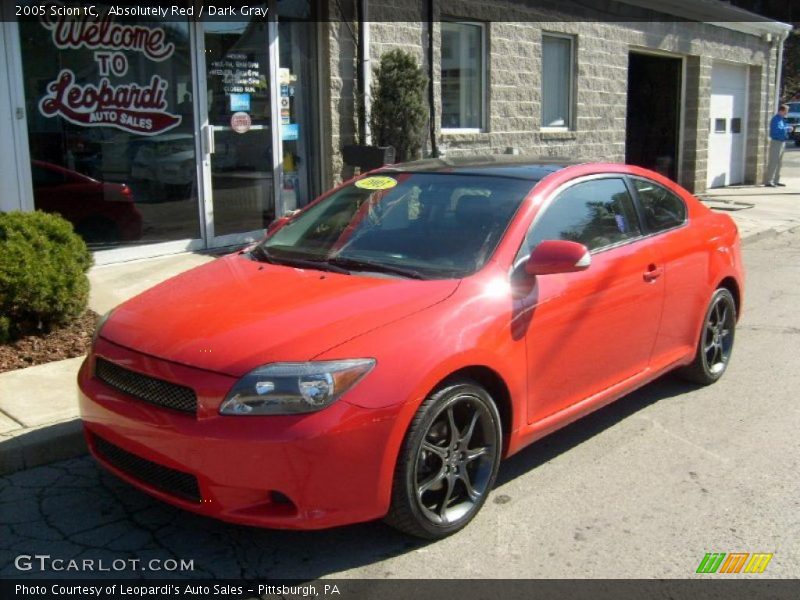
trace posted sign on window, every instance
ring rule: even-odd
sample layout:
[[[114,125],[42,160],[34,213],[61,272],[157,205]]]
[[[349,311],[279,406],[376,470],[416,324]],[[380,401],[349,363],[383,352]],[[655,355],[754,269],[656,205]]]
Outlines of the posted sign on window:
[[[165,28],[146,24],[124,24],[115,22],[110,14],[106,13],[98,18],[87,17],[75,20],[64,17],[41,17],[41,25],[50,32],[53,45],[60,51],[77,50],[90,50],[99,78],[97,82],[79,83],[75,70],[68,68],[61,69],[55,79],[46,86],[46,93],[37,106],[42,115],[49,118],[59,116],[74,124],[87,127],[108,126],[140,135],[155,135],[179,126],[182,116],[168,111],[169,82],[159,74],[153,74],[147,81],[130,81],[130,53],[137,62],[144,60],[158,62],[169,60],[175,52],[175,44],[169,41]]]

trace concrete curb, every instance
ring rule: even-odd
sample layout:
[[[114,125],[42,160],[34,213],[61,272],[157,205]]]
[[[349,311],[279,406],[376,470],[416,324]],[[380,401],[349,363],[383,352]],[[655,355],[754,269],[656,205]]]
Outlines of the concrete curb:
[[[80,456],[88,452],[80,419],[76,418],[71,420],[24,431],[0,438],[0,477],[14,472]]]

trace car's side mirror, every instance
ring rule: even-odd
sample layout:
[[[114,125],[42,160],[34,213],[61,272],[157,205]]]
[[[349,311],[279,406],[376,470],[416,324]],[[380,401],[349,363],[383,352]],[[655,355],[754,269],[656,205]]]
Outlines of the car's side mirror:
[[[541,242],[534,248],[525,264],[525,273],[530,276],[575,272],[587,269],[591,263],[591,256],[587,247],[579,243],[563,240],[547,240]]]

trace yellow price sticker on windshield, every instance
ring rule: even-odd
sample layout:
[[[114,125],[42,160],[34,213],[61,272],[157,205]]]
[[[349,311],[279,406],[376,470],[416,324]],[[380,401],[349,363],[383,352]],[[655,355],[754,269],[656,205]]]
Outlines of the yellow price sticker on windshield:
[[[372,176],[356,181],[354,185],[359,188],[370,190],[384,190],[393,188],[398,184],[397,180],[391,177],[385,176]]]

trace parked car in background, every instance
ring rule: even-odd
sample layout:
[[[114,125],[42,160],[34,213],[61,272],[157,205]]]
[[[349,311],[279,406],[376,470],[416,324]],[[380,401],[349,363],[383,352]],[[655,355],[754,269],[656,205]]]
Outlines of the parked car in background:
[[[138,183],[145,183],[147,201],[154,202],[184,200],[191,197],[196,177],[195,140],[194,135],[183,133],[170,133],[137,140],[135,155],[131,167],[131,178]],[[215,149],[213,154],[212,167],[215,173],[232,170],[246,162],[238,154],[236,144],[230,142],[231,132],[225,130],[215,131]],[[252,149],[256,157],[260,149],[263,153],[263,145]]]
[[[800,102],[788,102],[789,110],[785,119],[791,125],[795,128],[791,134],[791,138],[793,139],[796,146],[800,146]]]
[[[123,183],[102,182],[81,173],[44,161],[32,160],[32,176],[36,209],[60,214],[72,223],[76,231],[90,244],[112,244],[118,242],[128,242],[140,239],[142,235],[142,216],[136,206],[131,188]]]
[[[493,486],[502,458],[674,369],[698,384],[714,384],[727,370],[742,302],[743,278],[738,230],[728,215],[713,213],[688,192],[655,172],[621,164],[569,164],[512,157],[432,161],[383,168],[345,183],[298,212],[277,221],[261,243],[178,276],[122,304],[104,318],[79,375],[80,407],[90,450],[100,463],[128,482],[169,503],[226,521],[267,527],[309,529],[383,518],[397,529],[434,540],[459,531],[478,513]]]
[[[137,144],[137,149],[131,167],[131,178],[148,184],[148,199],[152,201],[179,200],[188,198],[196,176],[195,145],[194,137],[190,134],[172,133],[142,139]]]

